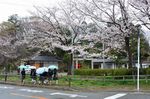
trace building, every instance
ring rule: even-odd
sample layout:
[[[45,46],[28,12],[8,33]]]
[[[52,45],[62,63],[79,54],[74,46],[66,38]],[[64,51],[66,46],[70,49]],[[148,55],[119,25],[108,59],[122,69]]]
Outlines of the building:
[[[75,68],[78,69],[79,62],[85,60],[87,60],[91,62],[90,67],[92,69],[112,69],[116,68],[115,62],[111,59],[107,59],[95,58],[76,58],[78,57],[74,58],[74,60]]]
[[[36,66],[36,68],[42,67],[45,66],[43,67],[48,67],[50,65],[54,65],[58,66],[60,61],[62,60],[57,58],[58,57],[52,56],[43,56],[39,55],[39,56],[32,57],[32,58],[25,61],[27,64],[34,66]]]
[[[124,68],[129,68],[128,64],[128,60],[126,59],[122,59],[121,62],[122,60],[122,64],[118,65],[116,63],[113,59],[107,59],[109,58],[105,59],[107,58],[97,57],[76,57],[78,56],[74,57],[74,65],[77,70],[80,64],[80,67],[82,67],[80,63],[80,62],[85,61],[85,60],[90,62],[90,67],[88,68],[95,69],[109,69]]]

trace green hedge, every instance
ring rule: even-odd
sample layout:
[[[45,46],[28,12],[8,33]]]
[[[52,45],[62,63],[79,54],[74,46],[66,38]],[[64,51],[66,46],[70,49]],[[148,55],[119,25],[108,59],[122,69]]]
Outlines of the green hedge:
[[[133,73],[128,69],[114,69],[113,72],[114,77],[115,76],[122,75],[129,75]]]
[[[103,75],[110,76],[114,76],[129,75],[136,75],[137,73],[137,69],[135,68],[131,69],[127,69],[123,68],[124,69],[92,69],[94,70],[90,69],[76,69],[74,72],[75,75],[83,75],[98,76],[105,76]],[[140,69],[140,75],[150,75],[150,68],[146,68],[148,69]]]
[[[146,71],[146,74],[149,75],[150,75],[150,69],[149,67]]]
[[[85,75],[98,76],[108,75],[108,76],[113,74],[113,70],[111,69],[93,69],[95,70],[87,69],[77,69],[79,70],[75,70],[74,73],[76,75]]]

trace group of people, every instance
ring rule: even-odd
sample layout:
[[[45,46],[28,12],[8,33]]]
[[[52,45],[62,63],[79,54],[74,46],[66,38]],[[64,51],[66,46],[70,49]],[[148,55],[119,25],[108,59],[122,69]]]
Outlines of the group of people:
[[[53,80],[56,81],[56,85],[58,82],[58,76],[57,69],[53,69],[52,71],[52,69],[48,69],[48,72],[46,72],[46,71],[40,74],[38,74],[36,73],[36,69],[31,69],[30,76],[32,80],[30,81],[34,84],[38,83],[37,82],[37,76],[39,79],[39,84],[51,84],[52,79]],[[24,83],[24,78],[25,80],[26,74],[25,69],[23,68],[20,73],[21,75],[21,82]]]

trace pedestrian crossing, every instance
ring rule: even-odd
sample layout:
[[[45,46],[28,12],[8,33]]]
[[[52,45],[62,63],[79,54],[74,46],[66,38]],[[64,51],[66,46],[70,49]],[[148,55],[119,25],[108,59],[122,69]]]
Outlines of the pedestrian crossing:
[[[52,95],[58,95],[67,96],[71,98],[79,97],[82,98],[86,98],[87,96],[80,95],[76,94],[72,94],[66,93],[57,92],[49,94]]]
[[[120,93],[115,95],[114,95],[104,98],[105,99],[117,99],[122,97],[128,94],[124,93]]]

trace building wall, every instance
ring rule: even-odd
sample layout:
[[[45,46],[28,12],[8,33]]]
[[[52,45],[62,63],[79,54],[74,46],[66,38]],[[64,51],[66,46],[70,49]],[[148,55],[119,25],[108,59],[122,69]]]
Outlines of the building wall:
[[[36,63],[32,65],[35,66],[37,68],[41,67],[40,66],[40,63]]]
[[[44,62],[43,66],[46,67],[51,66],[49,65],[54,65],[58,66],[58,62]]]
[[[58,62],[42,62],[38,61],[36,62],[32,62],[31,65],[35,66],[36,68],[43,67],[41,66],[47,67],[51,65],[55,65],[58,66]]]
[[[106,69],[113,69],[114,68],[114,64],[112,63],[104,63],[103,68]]]
[[[93,68],[96,69],[114,69],[114,63],[104,63],[104,64],[100,62],[94,62],[93,64]]]

